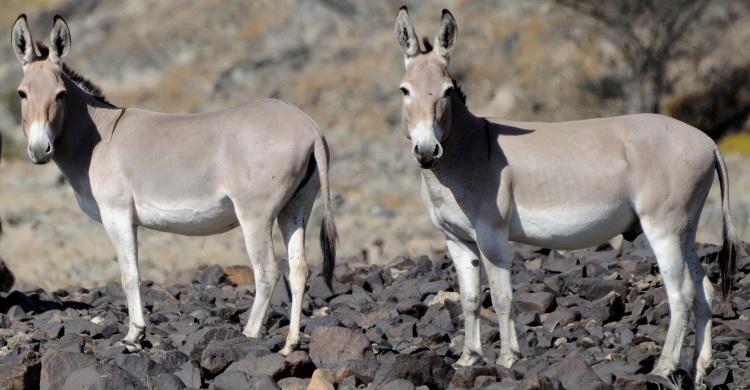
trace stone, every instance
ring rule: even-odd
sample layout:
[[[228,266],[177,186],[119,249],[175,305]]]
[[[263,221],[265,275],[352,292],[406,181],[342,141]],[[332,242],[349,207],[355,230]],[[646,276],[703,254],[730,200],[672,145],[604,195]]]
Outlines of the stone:
[[[235,361],[248,357],[258,357],[271,354],[271,350],[266,346],[262,340],[241,336],[241,337],[225,340],[216,340],[210,341],[201,354],[200,362],[200,366],[207,372],[214,375],[222,371]]]
[[[365,335],[358,331],[341,327],[318,327],[310,338],[310,357],[315,365],[319,368],[332,368],[337,366],[342,363],[352,361],[375,362],[375,357],[369,342]]]
[[[315,370],[315,366],[307,352],[303,351],[294,351],[284,358],[283,371],[282,376],[287,376],[301,378],[310,378],[313,374]]]
[[[451,388],[459,388],[472,389],[475,385],[477,377],[482,376],[488,376],[496,379],[497,370],[493,367],[487,366],[472,366],[470,367],[461,367],[456,369],[450,384]]]
[[[147,387],[131,374],[119,367],[106,364],[99,364],[99,365],[87,367],[73,372],[69,376],[60,389],[64,390],[93,389],[143,390],[147,390]]]
[[[245,390],[251,388],[251,384],[250,381],[245,373],[241,371],[225,371],[214,378],[213,385],[216,390]]]
[[[50,349],[41,357],[41,368],[39,389],[44,390],[53,390],[61,388],[70,374],[75,371],[91,366],[97,365],[98,361],[94,356],[82,353],[80,351],[74,352],[63,349]]]
[[[576,357],[572,357],[551,365],[544,373],[546,376],[558,379],[566,389],[595,390],[603,390],[608,389],[611,387],[602,381],[593,369],[583,359]]]
[[[411,381],[404,379],[395,379],[385,384],[378,389],[383,390],[414,390],[416,389],[414,385]]]
[[[32,350],[26,349],[13,351],[0,360],[0,386],[4,389],[34,389],[39,388],[40,384],[41,370],[41,363]]]
[[[554,309],[555,303],[555,295],[549,292],[536,292],[534,293],[524,293],[518,294],[514,297],[514,301],[513,303],[517,313],[524,313],[530,311],[541,314],[546,313]]]
[[[189,335],[186,339],[184,344],[179,350],[189,356],[191,360],[198,361],[201,359],[202,352],[211,341],[223,341],[244,336],[241,332],[235,329],[219,327],[210,327],[199,330],[195,333]]]
[[[305,390],[309,388],[310,378],[305,378],[307,379],[292,377],[286,377],[288,378],[283,378],[277,381],[277,386],[282,390]]]
[[[433,351],[428,350],[411,355],[406,355],[402,354],[389,356],[383,360],[375,375],[372,386],[375,388],[387,384],[396,379],[404,379],[409,381],[418,386],[427,386],[431,388],[437,388],[444,389],[448,388],[453,375],[454,369]]]
[[[335,390],[335,386],[336,380],[335,375],[327,370],[323,369],[316,369],[313,373],[308,385],[307,390]]]
[[[142,383],[149,383],[149,378],[166,372],[165,368],[148,357],[132,354],[120,355],[115,360],[116,365],[128,372],[136,378]]]
[[[267,375],[276,379],[284,370],[284,357],[279,354],[272,353],[270,354],[258,357],[247,357],[234,362],[227,367],[225,371],[241,371],[247,374],[252,378],[256,377],[258,375]]]

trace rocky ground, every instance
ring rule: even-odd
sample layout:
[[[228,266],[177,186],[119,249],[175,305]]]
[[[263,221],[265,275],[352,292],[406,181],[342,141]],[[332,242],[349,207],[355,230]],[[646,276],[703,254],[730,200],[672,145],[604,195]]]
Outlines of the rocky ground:
[[[558,253],[517,245],[513,266],[514,305],[518,315],[517,328],[523,358],[510,369],[493,364],[501,342],[487,287],[483,280],[481,335],[486,363],[475,367],[453,369],[463,344],[463,322],[454,267],[448,258],[396,258],[381,267],[356,258],[337,265],[333,292],[327,289],[320,276],[312,274],[303,309],[303,342],[301,348],[285,358],[276,352],[283,346],[288,324],[289,299],[284,278],[277,286],[260,340],[245,338],[241,332],[254,298],[253,275],[249,268],[210,266],[169,279],[162,284],[146,281],[141,289],[150,323],[142,352],[127,355],[116,343],[126,334],[127,312],[122,289],[116,282],[100,288],[69,287],[52,291],[38,289],[0,294],[0,389],[74,389],[83,388],[162,389],[204,388],[217,389],[447,389],[625,389],[680,388],[679,375],[671,381],[646,375],[660,353],[669,317],[668,304],[653,256],[642,237],[617,249],[607,245],[594,250]],[[714,301],[713,334],[714,365],[705,379],[709,389],[742,389],[750,382],[750,257],[745,244],[733,294],[727,301]],[[700,246],[705,268],[713,283],[718,280],[718,265],[710,260],[716,246]],[[693,348],[692,323],[683,350],[682,369],[689,366]],[[681,387],[691,388],[686,378]]]

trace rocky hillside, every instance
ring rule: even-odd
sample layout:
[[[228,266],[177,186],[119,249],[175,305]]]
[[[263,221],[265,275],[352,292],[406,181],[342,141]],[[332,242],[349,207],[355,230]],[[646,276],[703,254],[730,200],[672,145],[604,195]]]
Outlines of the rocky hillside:
[[[73,45],[66,63],[101,86],[112,103],[174,113],[209,111],[259,98],[280,98],[298,106],[315,119],[327,136],[332,152],[331,181],[341,239],[341,258],[361,257],[373,262],[384,262],[398,255],[438,254],[445,249],[442,238],[431,225],[419,199],[419,173],[399,128],[401,99],[398,84],[403,72],[403,58],[394,40],[393,17],[404,1],[367,1],[339,0],[179,1],[11,0],[4,3],[0,29],[8,37],[16,15],[27,12],[34,37],[46,40],[54,13],[64,15],[72,30]],[[467,94],[469,106],[476,114],[549,121],[622,114],[623,97],[608,92],[606,85],[627,69],[615,48],[598,34],[594,22],[548,0],[516,1],[453,1],[438,2],[406,1],[419,35],[435,36],[442,7],[450,9],[458,20],[459,36],[451,67]],[[6,221],[6,235],[0,239],[0,253],[20,280],[50,288],[76,283],[101,285],[118,278],[118,267],[112,260],[114,253],[100,225],[83,216],[54,166],[33,167],[23,155],[24,141],[18,126],[16,89],[22,73],[6,38],[0,44],[0,127],[6,148],[0,175],[0,213]],[[184,238],[142,230],[140,234],[141,268],[147,279],[161,280],[176,270],[194,268],[201,264],[247,264],[240,231],[210,238]],[[678,64],[675,71],[683,75],[667,99],[671,101],[709,88],[713,71],[750,64],[746,43],[750,34],[750,19],[739,17],[736,2],[715,1],[708,16],[733,21],[714,56],[694,64]],[[719,234],[717,196],[711,195],[701,236],[703,241],[716,242]],[[740,228],[748,221],[746,191],[733,191]],[[311,263],[316,264],[320,255],[316,242],[319,219],[312,219],[308,242]],[[734,183],[750,183],[738,167],[746,165],[741,159],[730,163]],[[276,240],[277,254],[285,256],[281,242]]]

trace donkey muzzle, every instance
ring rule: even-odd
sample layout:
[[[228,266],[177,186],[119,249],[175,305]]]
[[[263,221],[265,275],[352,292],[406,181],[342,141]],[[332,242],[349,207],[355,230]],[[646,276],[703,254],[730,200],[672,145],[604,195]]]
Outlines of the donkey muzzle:
[[[29,134],[28,153],[31,160],[34,164],[45,164],[51,160],[54,150],[51,138],[51,129],[48,123],[41,123],[35,122],[30,127]]]

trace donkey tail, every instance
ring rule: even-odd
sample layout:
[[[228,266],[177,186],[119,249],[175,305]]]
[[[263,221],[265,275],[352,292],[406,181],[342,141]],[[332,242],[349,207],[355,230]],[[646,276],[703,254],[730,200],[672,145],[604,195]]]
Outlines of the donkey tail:
[[[730,214],[729,191],[729,185],[728,174],[724,159],[716,147],[714,153],[715,168],[718,174],[719,181],[721,192],[723,221],[722,244],[721,251],[717,254],[720,270],[723,299],[726,299],[733,287],[737,264],[737,260],[740,254],[740,240],[736,233]]]
[[[327,142],[321,133],[315,144],[313,153],[316,161],[319,174],[321,190],[321,198],[323,211],[320,232],[320,243],[323,254],[323,276],[328,287],[332,290],[332,282],[336,256],[336,246],[338,242],[338,235],[331,207],[328,175],[330,158],[330,154]]]

